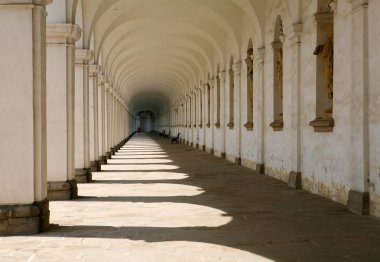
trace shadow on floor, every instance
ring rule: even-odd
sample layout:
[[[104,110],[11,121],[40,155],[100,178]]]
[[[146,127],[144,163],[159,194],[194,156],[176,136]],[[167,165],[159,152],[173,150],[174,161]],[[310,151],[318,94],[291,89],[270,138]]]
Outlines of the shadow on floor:
[[[190,196],[82,196],[72,203],[89,202],[101,202],[162,203],[182,203],[213,208],[222,212],[222,216],[232,218],[228,223],[215,227],[198,226],[190,227],[174,227],[104,226],[88,225],[54,226],[51,231],[40,235],[54,237],[103,238],[124,238],[132,240],[142,240],[148,242],[186,241],[215,244],[243,250],[278,261],[380,261],[380,220],[372,217],[361,217],[347,212],[344,206],[318,196],[299,190],[290,190],[286,184],[269,177],[255,174],[249,169],[237,166],[186,146],[173,144],[155,137],[153,138],[165,149],[169,157],[179,168],[175,172],[183,172],[189,176],[181,180],[129,180],[125,179],[115,180],[98,180],[93,183],[98,185],[161,184],[185,185],[201,189],[199,194]],[[209,218],[204,216],[205,221]]]

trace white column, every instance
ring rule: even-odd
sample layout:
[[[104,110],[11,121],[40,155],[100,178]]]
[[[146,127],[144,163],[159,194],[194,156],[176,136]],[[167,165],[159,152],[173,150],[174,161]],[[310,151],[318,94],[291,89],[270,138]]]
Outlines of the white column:
[[[369,136],[368,103],[369,77],[368,73],[369,63],[368,51],[369,47],[368,24],[368,0],[352,0],[352,49],[355,52],[351,52],[352,57],[351,68],[352,85],[351,102],[351,146],[352,144],[350,167],[350,178],[351,186],[349,194],[348,205],[349,210],[361,214],[369,214],[369,208]]]
[[[78,182],[88,182],[88,174],[90,165],[89,134],[89,68],[88,61],[93,57],[93,53],[91,50],[83,49],[76,49],[75,54],[76,63],[75,74],[75,149],[75,176]]]
[[[90,125],[90,145],[93,144],[93,147],[89,149],[94,152],[92,153],[93,157],[94,158],[90,157],[90,160],[95,162],[99,160],[99,107],[99,103],[98,80],[98,73],[99,75],[101,69],[99,65],[91,65],[90,68],[90,76],[92,79],[92,99],[90,95],[90,98],[92,101],[93,106],[92,113],[90,109],[90,117],[92,114],[92,125]]]
[[[264,142],[264,114],[265,116],[264,107],[263,101],[264,102],[264,61],[265,48],[258,48],[254,53],[254,63],[256,67],[257,84],[254,107],[256,108],[253,110],[257,112],[255,125],[257,130],[255,139],[257,148],[256,163],[256,172],[261,174],[265,172],[265,161],[264,157],[265,153]]]
[[[220,85],[221,90],[220,91],[220,128],[222,129],[221,154],[221,158],[225,159],[226,155],[226,123],[226,115],[227,117],[226,110],[227,110],[226,105],[225,98],[226,100],[226,91],[227,93],[226,87],[226,83],[225,78],[226,74],[225,71],[219,73]]]
[[[2,85],[0,89],[0,108],[3,113],[0,116],[0,136],[2,137],[0,149],[0,167],[2,171],[0,177],[0,213],[9,214],[0,220],[0,234],[33,234],[46,230],[49,222],[47,195],[46,154],[46,44],[46,14],[45,7],[50,1],[41,1],[37,3],[28,1],[9,1],[5,4],[0,4],[0,30],[2,38],[0,42],[0,78]],[[17,212],[17,217],[15,211],[21,204],[26,206],[21,213]],[[39,207],[40,215],[35,212],[35,207]],[[23,224],[20,228],[18,223]]]
[[[301,116],[301,46],[302,24],[295,24],[286,32],[286,36],[290,41],[290,45],[286,48],[290,48],[292,53],[292,62],[293,68],[291,96],[292,101],[291,106],[291,117],[290,121],[291,129],[291,148],[292,152],[291,157],[291,171],[289,175],[289,186],[297,189],[301,188],[301,120],[300,122]]]
[[[234,112],[235,114],[234,121],[236,129],[235,133],[236,137],[236,146],[235,150],[236,154],[235,163],[240,164],[241,164],[241,144],[242,138],[241,140],[242,135],[241,131],[242,127],[241,118],[242,113],[241,100],[241,71],[242,63],[238,62],[233,65],[234,76],[235,86],[234,84],[235,98],[234,105],[235,109]]]
[[[68,199],[75,198],[77,194],[76,190],[76,181],[74,178],[74,167],[75,153],[74,149],[75,139],[74,125],[75,105],[75,48],[74,43],[80,38],[81,32],[80,28],[76,25],[68,24],[49,24],[47,27],[47,130],[47,158],[48,166],[47,166],[49,186],[49,199]]]

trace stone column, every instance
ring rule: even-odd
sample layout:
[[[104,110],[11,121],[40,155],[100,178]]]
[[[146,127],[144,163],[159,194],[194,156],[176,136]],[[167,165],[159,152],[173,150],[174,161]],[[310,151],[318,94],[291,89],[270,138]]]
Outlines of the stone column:
[[[99,142],[101,145],[101,158],[100,165],[105,163],[107,158],[106,157],[106,95],[107,91],[106,90],[106,86],[104,82],[104,78],[102,76],[100,79],[100,83],[99,87],[100,87],[99,91],[101,92],[100,96],[101,104],[101,121],[99,121],[101,126],[102,127],[98,130],[101,131],[101,135],[99,137]]]
[[[215,97],[214,99],[214,93],[215,87],[214,89],[216,78],[212,77],[209,81],[210,89],[210,109],[209,107],[210,113],[209,112],[210,118],[210,126],[209,130],[211,142],[210,154],[214,155],[214,150],[215,146],[214,139],[215,135],[214,134],[214,111],[215,113],[214,106]]]
[[[241,165],[241,144],[242,138],[241,140],[242,135],[241,128],[242,125],[241,120],[242,109],[241,104],[241,73],[242,63],[240,61],[233,65],[233,66],[235,85],[235,104],[235,111],[234,109],[235,115],[234,121],[236,124],[236,131],[235,133],[237,137],[236,138],[236,147],[235,152],[236,150],[235,164],[240,165]]]
[[[78,183],[86,183],[91,181],[90,161],[89,134],[89,66],[88,62],[93,58],[93,51],[85,49],[76,49],[75,56],[76,54],[76,68],[75,83],[76,81],[75,94],[76,107],[75,114],[75,154],[76,152],[75,161],[75,177]]]
[[[352,50],[351,75],[352,79],[351,112],[351,146],[352,144],[350,167],[350,179],[351,185],[348,198],[347,206],[350,211],[359,214],[369,214],[369,133],[368,106],[369,74],[368,76],[369,60],[368,53],[369,47],[368,24],[368,0],[352,0]]]
[[[105,130],[106,134],[104,138],[105,138],[105,148],[106,152],[105,153],[107,159],[110,159],[111,157],[110,146],[111,148],[111,131],[110,133],[111,109],[112,104],[111,99],[111,93],[112,91],[111,86],[109,83],[105,83],[105,101],[106,99],[105,114],[106,119],[105,122]]]
[[[90,126],[93,130],[92,135],[93,133],[93,137],[90,136],[90,139],[93,139],[93,148],[90,150],[93,150],[93,159],[89,159],[91,160],[90,164],[92,169],[92,171],[99,171],[98,166],[99,168],[99,155],[100,157],[99,150],[99,103],[98,80],[98,75],[101,71],[101,67],[98,65],[91,65],[90,68],[90,77],[92,78],[93,86],[92,84],[93,92],[92,102],[93,104],[93,123],[92,127]]]
[[[264,140],[265,136],[264,129],[264,117],[265,113],[264,110],[265,108],[263,103],[264,101],[264,66],[265,48],[258,48],[254,53],[254,63],[256,67],[257,83],[256,93],[254,106],[257,113],[257,118],[255,126],[257,122],[257,129],[256,136],[255,140],[257,144],[256,169],[256,173],[261,174],[265,174],[265,161],[264,157],[265,155]]]
[[[220,109],[221,107],[220,116],[220,126],[222,130],[221,153],[220,157],[223,159],[227,158],[226,157],[226,110],[227,110],[225,106],[226,105],[225,101],[226,97],[225,76],[226,75],[225,71],[223,71],[218,74],[220,81],[221,94],[220,99]]]
[[[292,63],[293,67],[291,97],[292,101],[291,106],[291,151],[292,149],[291,158],[291,166],[292,170],[289,174],[288,184],[290,188],[299,189],[302,187],[301,172],[301,46],[302,24],[294,24],[285,34],[290,43],[285,43],[288,45],[285,47],[291,49],[292,55]]]
[[[77,182],[74,175],[75,146],[74,118],[75,114],[75,48],[74,43],[80,38],[81,32],[80,28],[76,25],[70,24],[49,24],[47,27],[47,137],[48,187],[48,199],[53,200],[62,200],[73,199],[77,197]]]
[[[0,3],[0,15],[1,19],[0,30],[2,39],[0,43],[0,77],[2,84],[0,91],[0,108],[3,113],[0,117],[1,124],[0,133],[2,139],[0,149],[1,167],[0,183],[1,187],[0,194],[0,235],[33,234],[46,231],[49,224],[49,203],[47,199],[46,116],[46,5],[52,1],[15,1],[8,0]]]
[[[202,144],[202,151],[206,151],[206,130],[207,126],[206,115],[207,114],[206,109],[207,108],[206,105],[207,101],[206,96],[207,83],[204,83],[202,86],[203,97],[202,106],[201,104],[202,110],[202,119],[203,127],[202,125],[203,130],[202,131],[203,135]]]

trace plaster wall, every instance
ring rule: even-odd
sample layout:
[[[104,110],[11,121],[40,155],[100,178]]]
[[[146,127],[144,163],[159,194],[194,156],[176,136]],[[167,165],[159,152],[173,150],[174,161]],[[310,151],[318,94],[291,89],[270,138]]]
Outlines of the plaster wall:
[[[33,61],[32,50],[33,46],[32,29],[32,13],[30,9],[26,8],[19,9],[15,8],[9,9],[0,9],[0,33],[3,37],[0,43],[0,78],[2,82],[0,90],[0,111],[1,109],[0,120],[1,124],[0,129],[0,167],[2,171],[0,178],[0,183],[2,186],[0,192],[0,205],[15,204],[28,204],[34,202],[34,150],[33,135],[34,131],[33,122]]]

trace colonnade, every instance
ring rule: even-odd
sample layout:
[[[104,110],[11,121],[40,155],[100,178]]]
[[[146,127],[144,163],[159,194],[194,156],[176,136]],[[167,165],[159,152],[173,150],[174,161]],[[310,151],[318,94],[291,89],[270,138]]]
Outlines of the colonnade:
[[[2,52],[0,75],[3,85],[0,90],[1,100],[0,106],[3,112],[0,116],[2,127],[0,131],[1,140],[0,153],[2,174],[0,178],[0,235],[38,233],[46,230],[49,224],[49,201],[75,199],[78,195],[77,182],[91,182],[91,172],[97,170],[126,140],[131,132],[130,121],[133,117],[129,113],[128,109],[118,90],[109,81],[99,65],[93,63],[93,50],[76,48],[75,44],[81,37],[82,29],[68,20],[64,23],[46,23],[46,5],[52,1],[46,0],[35,1],[6,1],[0,4],[0,18],[7,21],[0,23],[0,30],[4,39],[1,44]]]

